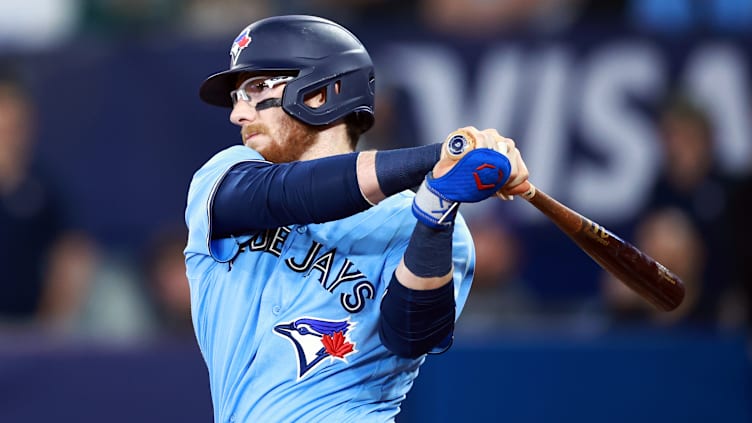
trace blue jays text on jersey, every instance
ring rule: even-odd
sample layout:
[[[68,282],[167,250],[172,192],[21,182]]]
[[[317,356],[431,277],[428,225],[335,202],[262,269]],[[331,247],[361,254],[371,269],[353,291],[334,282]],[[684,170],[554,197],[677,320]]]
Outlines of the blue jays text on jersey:
[[[381,344],[378,333],[379,303],[408,243],[415,221],[411,208],[413,194],[409,191],[392,196],[372,208],[343,219],[320,224],[292,225],[221,239],[211,239],[211,210],[214,193],[226,172],[239,162],[264,160],[257,152],[244,146],[233,146],[217,154],[195,173],[189,190],[186,214],[189,236],[185,252],[187,273],[191,290],[192,315],[196,337],[208,368],[216,422],[239,421],[392,421],[425,358],[409,359],[396,356]],[[458,216],[455,224],[453,254],[455,298],[459,317],[470,287],[474,263],[473,244],[464,221]]]
[[[366,300],[373,300],[375,293],[374,285],[366,279],[366,276],[355,267],[353,262],[346,258],[340,264],[338,268],[333,268],[337,251],[335,247],[322,252],[322,244],[313,240],[304,257],[291,257],[284,259],[285,265],[292,271],[304,274],[304,278],[314,278],[328,293],[333,293],[343,284],[351,284],[350,292],[342,292],[338,297],[344,310],[350,313],[357,313],[363,309]],[[247,249],[252,252],[258,251],[268,253],[277,257],[281,257],[283,244],[291,231],[290,227],[274,228],[255,234],[246,242],[239,244],[239,253]]]

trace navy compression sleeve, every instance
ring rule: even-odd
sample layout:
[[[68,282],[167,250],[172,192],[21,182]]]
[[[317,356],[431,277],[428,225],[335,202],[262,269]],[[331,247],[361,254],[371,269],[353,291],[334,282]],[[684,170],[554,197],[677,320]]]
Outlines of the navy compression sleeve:
[[[307,161],[279,164],[257,161],[239,163],[228,172],[220,183],[213,200],[212,211],[212,238],[219,238],[292,224],[319,223],[343,218],[371,207],[360,191],[357,178],[357,152]],[[441,144],[427,146],[378,152],[376,156],[376,168],[377,180],[387,196],[418,185],[438,160]]]
[[[440,159],[440,154],[443,143],[417,147],[382,151],[377,152],[375,160],[377,178],[381,191],[385,196],[389,196],[420,184],[426,175]],[[412,185],[405,186],[406,181]]]
[[[425,290],[413,290],[402,285],[393,275],[381,305],[381,313],[378,326],[380,339],[385,346],[397,356],[409,358],[416,358],[431,351],[435,347],[450,339],[454,328],[455,313],[454,284],[449,283],[435,289]]]
[[[352,153],[314,160],[280,164],[256,161],[238,163],[226,174],[216,192],[212,209],[213,217],[213,238],[223,237],[291,224],[317,223],[342,218],[367,209],[371,205],[363,198],[358,185],[356,167],[357,153]]]
[[[415,290],[403,286],[394,274],[381,304],[381,313],[379,321],[379,335],[382,342],[390,351],[402,357],[415,358],[426,353],[451,338],[454,326],[455,314],[454,285],[451,281],[436,289],[424,290]],[[448,228],[432,229],[418,221],[416,225],[403,257],[405,265],[414,275],[422,277],[441,277],[446,275],[452,270],[452,241],[453,225]]]

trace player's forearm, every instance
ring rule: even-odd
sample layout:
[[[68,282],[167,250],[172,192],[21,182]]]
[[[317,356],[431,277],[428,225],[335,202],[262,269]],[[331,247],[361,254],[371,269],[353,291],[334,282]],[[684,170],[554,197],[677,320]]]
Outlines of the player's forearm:
[[[395,271],[395,276],[400,283],[407,288],[415,290],[425,290],[438,288],[452,281],[452,273],[450,272],[444,275],[440,276],[422,277],[415,274],[401,262]]]
[[[387,197],[402,191],[418,186],[439,160],[442,144],[431,144],[431,145],[374,152],[364,152],[360,154],[358,165],[358,178],[361,191],[366,199],[373,204],[377,203]]]
[[[413,233],[400,263],[395,271],[395,277],[405,287],[416,290],[426,290],[441,287],[452,280],[452,243],[453,225],[439,229],[431,228],[418,221],[415,226]]]
[[[273,164],[262,162],[240,162],[224,176],[212,200],[212,237],[222,237],[293,224],[321,223],[343,218],[364,210],[388,196],[418,185],[438,159],[440,145],[376,152],[353,153],[300,162],[281,164]]]
[[[440,228],[431,228],[418,221],[401,261],[394,273],[387,291],[382,300],[379,328],[380,337],[385,346],[399,356],[414,358],[426,353],[438,345],[450,335],[454,326],[455,306],[452,279],[452,243],[453,225]]]
[[[358,155],[357,166],[357,175],[359,188],[364,198],[371,204],[377,204],[381,201],[386,198],[386,196],[379,185],[375,165],[377,151],[362,152]]]
[[[374,180],[382,194],[387,197],[410,188],[417,187],[440,159],[442,144],[432,144],[418,147],[404,148],[393,150],[378,151],[373,158],[373,171],[363,173],[366,178],[360,185],[367,184],[367,188],[372,188]]]

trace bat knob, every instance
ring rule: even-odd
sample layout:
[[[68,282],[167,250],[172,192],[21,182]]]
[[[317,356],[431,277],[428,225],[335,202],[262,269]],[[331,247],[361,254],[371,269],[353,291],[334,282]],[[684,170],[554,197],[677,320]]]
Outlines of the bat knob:
[[[455,161],[460,159],[468,152],[475,148],[475,139],[473,134],[464,129],[460,129],[449,134],[444,143],[445,156]]]
[[[463,155],[468,150],[469,144],[467,140],[464,136],[460,134],[456,134],[449,139],[447,143],[447,152],[452,156],[458,157]]]

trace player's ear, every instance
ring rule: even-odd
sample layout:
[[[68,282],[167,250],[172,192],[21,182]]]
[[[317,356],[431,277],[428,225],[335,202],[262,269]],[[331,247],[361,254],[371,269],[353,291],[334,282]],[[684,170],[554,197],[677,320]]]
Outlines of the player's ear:
[[[307,106],[314,109],[320,107],[326,103],[326,86],[316,91],[305,96],[304,101]]]
[[[309,94],[304,97],[304,101],[307,106],[315,109],[321,106],[326,103],[327,95],[326,87],[324,87],[319,90]],[[335,90],[335,93],[339,94],[340,90],[340,81],[337,81],[334,86]]]

